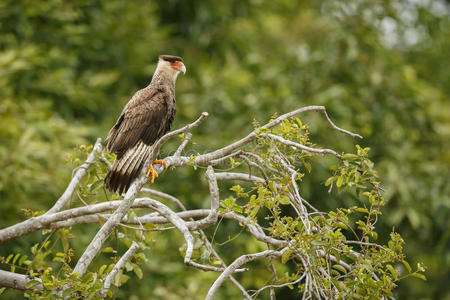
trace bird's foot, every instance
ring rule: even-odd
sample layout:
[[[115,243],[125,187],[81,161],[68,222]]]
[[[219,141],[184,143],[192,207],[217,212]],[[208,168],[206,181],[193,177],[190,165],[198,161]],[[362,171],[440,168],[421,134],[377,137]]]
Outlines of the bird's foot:
[[[164,168],[166,168],[168,167],[166,162],[163,160],[154,160],[150,166],[149,167],[146,174],[146,178],[150,177],[151,174],[151,178],[150,183],[153,184],[155,179],[158,177],[158,173],[153,169],[153,164],[158,164],[163,165]]]
[[[168,167],[167,163],[163,160],[155,160],[152,162],[152,166],[154,164],[159,164],[164,166],[164,169],[167,169]]]

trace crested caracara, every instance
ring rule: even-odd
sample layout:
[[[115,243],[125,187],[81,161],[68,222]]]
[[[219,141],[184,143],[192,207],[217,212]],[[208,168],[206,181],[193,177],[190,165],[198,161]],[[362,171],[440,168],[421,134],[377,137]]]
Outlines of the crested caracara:
[[[179,73],[187,71],[181,57],[167,55],[161,55],[155,72],[151,81],[148,86],[136,92],[124,108],[117,121],[108,134],[107,151],[116,154],[116,158],[105,178],[105,186],[112,191],[116,191],[120,194],[127,191],[134,179],[139,175],[144,163],[150,154],[152,145],[162,136],[169,131],[176,111],[175,92],[175,82]],[[156,163],[167,166],[163,160],[155,160],[150,166],[147,172],[147,177],[151,176],[152,183],[158,175],[151,166]]]

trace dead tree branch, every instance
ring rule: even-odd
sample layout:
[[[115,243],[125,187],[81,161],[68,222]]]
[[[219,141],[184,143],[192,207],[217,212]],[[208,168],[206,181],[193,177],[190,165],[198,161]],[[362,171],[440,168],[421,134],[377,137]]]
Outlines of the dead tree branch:
[[[224,212],[220,207],[220,193],[218,181],[242,181],[254,183],[258,187],[268,187],[272,178],[286,176],[289,185],[285,186],[286,193],[297,216],[308,235],[316,232],[310,211],[319,212],[309,202],[302,198],[297,183],[299,172],[281,152],[278,148],[280,144],[303,151],[318,154],[330,154],[340,159],[341,155],[331,149],[324,149],[309,147],[266,131],[287,119],[304,112],[319,111],[333,129],[351,136],[361,138],[361,136],[340,128],[332,122],[323,106],[307,106],[282,115],[238,140],[216,150],[193,157],[181,155],[193,136],[189,131],[201,124],[209,115],[205,111],[196,121],[181,128],[167,133],[153,145],[152,153],[144,164],[141,174],[132,184],[121,200],[98,203],[63,210],[85,175],[88,167],[97,159],[110,167],[109,161],[102,154],[101,139],[97,139],[92,151],[82,165],[76,169],[71,181],[62,195],[46,213],[0,230],[0,243],[42,229],[53,229],[64,228],[76,225],[105,222],[91,241],[76,263],[72,273],[82,277],[111,234],[119,224],[133,230],[131,226],[138,225],[144,230],[143,225],[150,223],[156,225],[171,224],[175,227],[162,227],[157,229],[164,230],[176,229],[182,234],[186,244],[184,263],[204,271],[220,272],[205,298],[211,300],[225,280],[229,278],[240,290],[246,299],[253,299],[242,285],[231,275],[236,272],[245,272],[247,268],[241,268],[244,264],[260,258],[277,258],[292,252],[297,264],[302,265],[304,271],[297,279],[281,284],[274,284],[277,275],[274,263],[270,262],[274,280],[270,284],[259,289],[253,294],[253,298],[266,289],[270,289],[271,298],[274,298],[274,289],[303,282],[305,289],[304,297],[321,297],[326,294],[318,287],[317,273],[329,277],[329,271],[322,269],[314,269],[309,256],[301,252],[301,247],[284,237],[274,237],[268,229],[261,226],[256,219],[232,210]],[[205,176],[208,183],[210,202],[210,208],[187,210],[184,204],[173,195],[143,187],[146,182],[145,171],[150,163],[156,158],[162,146],[170,139],[181,134],[185,134],[174,155],[164,158],[168,165],[174,167],[192,166],[206,168]],[[261,252],[241,255],[227,266],[202,229],[217,225],[220,218],[234,221],[243,226],[252,237],[267,245],[269,249]],[[198,263],[193,259],[194,243],[193,231],[199,232],[207,249],[222,265],[218,267]],[[125,252],[105,279],[101,295],[105,297],[117,274],[139,249],[139,244],[133,241],[129,249]],[[24,275],[0,270],[0,286],[23,290],[31,279]],[[264,154],[255,154],[242,148],[259,137],[271,140],[270,148],[275,154],[270,161],[263,159]],[[248,166],[249,172],[215,172],[214,167],[228,162],[237,159]],[[338,258],[322,250],[316,250],[317,256],[339,265],[349,271],[351,267],[346,263]],[[160,201],[146,197],[137,199],[139,192],[175,204],[177,209],[173,210]],[[134,208],[144,209],[146,214],[139,216],[127,213]],[[346,244],[367,245],[356,241],[346,241]],[[261,178],[252,174],[252,168],[259,171]],[[155,167],[159,173],[164,172],[163,167]],[[38,284],[34,289],[42,289],[44,285]],[[274,188],[280,188],[281,183],[274,183]]]

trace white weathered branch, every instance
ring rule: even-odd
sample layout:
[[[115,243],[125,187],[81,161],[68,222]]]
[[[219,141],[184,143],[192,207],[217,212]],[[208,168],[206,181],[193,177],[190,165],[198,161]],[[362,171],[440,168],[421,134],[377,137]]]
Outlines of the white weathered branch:
[[[322,154],[330,154],[336,156],[338,159],[342,156],[333,150],[329,149],[319,149],[310,147],[297,143],[285,139],[279,136],[273,134],[265,133],[261,133],[260,136],[263,136],[279,142],[287,146],[289,146],[297,148],[308,152]]]
[[[218,172],[220,173],[216,173],[216,179],[219,180],[238,180],[243,181],[254,182],[265,183],[265,181],[263,178],[243,173],[227,172]]]
[[[243,146],[254,140],[257,136],[256,131],[253,131],[245,137],[231,144],[219,149],[209,153],[203,154],[195,158],[194,164],[204,164],[209,162],[220,158],[226,155],[234,150]],[[338,131],[349,135],[355,137],[362,138],[360,135],[352,133],[350,131],[342,129],[336,126],[327,115],[325,106],[307,106],[282,115],[274,120],[261,127],[263,129],[269,129],[274,127],[279,124],[284,120],[301,113],[309,111],[321,111],[332,128]]]
[[[184,149],[185,148],[192,137],[192,134],[189,132],[185,134],[183,141],[177,149],[175,153],[174,152],[174,156],[181,156],[181,154]]]
[[[318,154],[330,154],[340,158],[339,154],[333,150],[312,148],[257,129],[238,141],[214,151],[200,155],[193,159],[181,155],[193,135],[187,131],[197,126],[207,118],[208,114],[204,112],[195,122],[166,134],[153,145],[152,152],[144,165],[138,178],[133,182],[122,200],[94,204],[70,209],[62,210],[75,191],[90,164],[94,163],[97,153],[100,160],[109,168],[109,163],[102,155],[101,142],[99,138],[87,159],[76,171],[68,187],[51,209],[44,214],[0,230],[0,242],[20,236],[40,229],[49,228],[55,229],[79,224],[98,223],[100,219],[105,222],[79,259],[73,271],[81,276],[85,274],[92,261],[101,249],[104,243],[116,226],[130,224],[172,224],[182,233],[187,245],[184,261],[186,264],[205,271],[222,272],[207,293],[206,299],[211,299],[226,279],[230,278],[247,299],[251,298],[247,292],[231,275],[235,272],[242,272],[248,270],[240,266],[259,258],[278,257],[289,249],[299,252],[288,241],[275,238],[267,234],[259,224],[249,218],[234,212],[219,213],[219,189],[217,180],[237,180],[267,184],[266,170],[279,175],[289,174],[291,178],[288,195],[294,208],[304,224],[306,232],[310,231],[310,216],[305,205],[314,210],[301,196],[296,181],[297,172],[288,159],[284,157],[276,147],[276,143],[271,143],[278,153],[273,160],[283,168],[277,169],[256,154],[239,149],[261,136],[291,147]],[[185,133],[184,139],[173,155],[164,159],[169,166],[178,166],[195,165],[208,166],[205,175],[208,182],[211,201],[210,209],[187,210],[181,201],[171,195],[150,189],[141,188],[146,183],[145,170],[157,156],[161,147],[171,138]],[[219,217],[235,221],[244,226],[253,237],[269,246],[269,250],[253,254],[243,254],[227,267],[201,229],[216,225]],[[300,282],[305,278],[305,287],[312,296],[325,296],[319,288],[313,272],[326,272],[325,270],[313,271],[309,256],[297,254],[296,258],[304,265],[305,273],[295,281],[279,285],[268,285],[256,291],[256,295],[266,288],[271,288],[271,298],[275,297],[272,289]],[[192,231],[199,231],[209,251],[222,262],[222,267],[218,267],[203,265],[192,260],[194,241]],[[332,122],[323,106],[309,106],[285,114],[264,125],[261,129],[269,129],[280,124],[283,120],[307,111],[320,111],[333,129],[351,136],[362,138],[360,136],[338,127]],[[102,295],[106,294],[118,272],[139,248],[138,243],[134,242],[120,259],[106,278]],[[246,162],[249,167],[249,173],[215,172],[212,166],[228,162],[233,156]],[[0,286],[6,286],[18,289],[25,289],[25,284],[30,280],[27,276],[4,271],[0,271]],[[146,198],[136,198],[139,191],[174,203],[182,212],[176,212],[157,200]],[[143,208],[156,211],[140,217],[128,217],[127,213],[132,208]],[[314,254],[334,261],[349,270],[350,266],[322,250],[318,250]],[[252,168],[257,168],[264,178],[252,175]],[[270,245],[283,249],[278,251],[270,249]],[[159,165],[156,169],[159,173],[165,170]],[[38,284],[36,288],[43,287]]]
[[[141,188],[144,184],[146,180],[145,176],[141,175],[138,179],[133,182],[125,195],[125,197],[117,209],[101,228],[97,233],[80,258],[77,263],[74,269],[73,268],[73,273],[77,273],[81,276],[86,272],[88,267],[94,258],[101,249],[103,244],[114,229],[121,221],[123,217],[128,211],[132,205],[135,198]]]
[[[135,198],[147,180],[145,174],[148,167],[155,159],[162,145],[171,138],[180,134],[188,131],[198,126],[208,115],[205,111],[196,121],[181,128],[170,132],[161,137],[152,147],[152,155],[145,163],[138,178],[134,180],[127,192],[121,204],[114,213],[101,228],[89,245],[78,261],[73,271],[73,272],[82,275],[86,272],[87,268],[95,256],[101,249],[101,247],[107,238],[114,229],[121,221],[123,217],[128,211],[132,205]]]
[[[46,213],[49,214],[56,212],[62,209],[71,197],[80,181],[85,175],[88,168],[94,161],[96,157],[96,152],[101,153],[102,149],[101,142],[101,138],[98,138],[93,148],[86,161],[82,165],[77,168],[75,173],[71,181],[62,195],[56,202],[53,207],[49,209]]]
[[[208,116],[208,112],[203,112],[199,118],[196,121],[181,128],[170,132],[166,134],[153,144],[152,149],[152,154],[147,160],[143,167],[143,169],[147,170],[150,163],[154,161],[156,158],[162,145],[167,142],[171,138],[187,132],[196,127],[200,125]],[[159,165],[156,170],[159,173],[165,170],[165,168]],[[177,154],[171,157],[181,160],[181,155]],[[168,166],[172,166],[172,162],[169,160],[165,160]]]
[[[9,288],[11,288],[19,290],[27,290],[26,284],[32,280],[37,280],[41,282],[42,282],[42,280],[38,278],[32,277],[25,275],[7,271],[1,270],[0,271],[0,288],[4,287]],[[42,284],[38,284],[32,287],[35,289],[42,290],[43,288]]]
[[[293,281],[284,283],[282,284],[275,284],[267,285],[261,288],[254,292],[254,293],[252,296],[252,298],[254,298],[263,291],[268,288],[272,289],[277,288],[281,288],[286,286],[298,284],[300,282],[305,278],[306,273],[302,273],[304,274],[297,279]]]
[[[274,257],[278,257],[282,255],[286,251],[290,248],[287,247],[279,251],[272,250],[268,250],[261,252],[253,254],[247,254],[243,255],[236,259],[233,263],[228,266],[225,270],[216,280],[209,290],[205,299],[206,300],[212,300],[214,295],[225,280],[238,268],[244,264],[259,258]]]
[[[205,271],[212,271],[221,272],[225,269],[211,266],[208,266],[197,263],[192,260],[192,256],[194,247],[194,239],[185,221],[163,204],[157,201],[153,201],[154,203],[152,204],[153,208],[172,223],[182,234],[186,242],[187,247],[184,260],[185,264],[201,269]],[[246,269],[234,270],[240,272],[246,271]],[[206,218],[202,220],[209,220],[210,213]],[[203,225],[207,222],[203,222],[201,224]]]
[[[4,229],[0,230],[0,242],[15,238],[35,231],[40,229],[51,228],[53,223],[78,217],[87,215],[94,214],[117,209],[122,203],[121,199],[116,201],[104,202],[57,212],[50,214],[44,214],[40,216],[34,217],[27,220]],[[145,198],[140,200],[132,207],[141,208],[149,207],[149,204]]]
[[[120,270],[124,267],[126,262],[130,260],[132,255],[139,249],[139,244],[134,241],[133,241],[130,247],[125,253],[119,260],[107,276],[104,283],[104,287],[102,292],[102,296],[105,297],[107,292],[111,286],[112,282],[113,282],[115,277]]]
[[[146,193],[150,195],[158,197],[172,202],[176,204],[181,210],[186,210],[185,206],[184,206],[180,200],[176,198],[169,194],[155,190],[147,188],[143,188],[142,187],[141,192]]]

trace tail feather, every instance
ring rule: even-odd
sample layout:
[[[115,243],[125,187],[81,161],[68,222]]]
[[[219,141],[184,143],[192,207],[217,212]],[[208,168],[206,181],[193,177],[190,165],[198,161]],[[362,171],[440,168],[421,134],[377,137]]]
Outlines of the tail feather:
[[[120,194],[127,191],[134,179],[139,175],[145,161],[148,157],[151,151],[151,146],[145,144],[140,142],[133,147],[134,148],[129,149],[121,156],[116,158],[113,164],[111,170],[107,174],[104,181],[107,188],[111,191],[116,192],[116,191]]]

